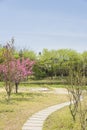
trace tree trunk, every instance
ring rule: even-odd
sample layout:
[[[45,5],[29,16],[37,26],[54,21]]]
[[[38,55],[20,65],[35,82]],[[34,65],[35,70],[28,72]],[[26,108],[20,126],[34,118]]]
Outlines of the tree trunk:
[[[16,81],[15,86],[15,92],[18,93],[18,83]]]

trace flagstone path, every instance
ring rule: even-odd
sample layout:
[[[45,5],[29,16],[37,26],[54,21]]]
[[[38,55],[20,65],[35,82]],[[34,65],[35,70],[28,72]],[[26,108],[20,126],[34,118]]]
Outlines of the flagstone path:
[[[49,115],[57,110],[58,110],[64,107],[69,105],[70,103],[71,102],[66,102],[64,103],[63,103],[49,107],[36,113],[30,117],[24,125],[23,124],[22,130],[42,130],[43,128],[43,126],[44,122]]]

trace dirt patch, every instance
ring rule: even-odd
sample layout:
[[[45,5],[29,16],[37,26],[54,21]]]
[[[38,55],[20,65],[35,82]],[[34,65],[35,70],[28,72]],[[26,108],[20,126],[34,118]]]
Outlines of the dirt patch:
[[[68,94],[68,90],[65,88],[54,88],[54,92],[57,94]]]
[[[62,94],[68,94],[68,93],[67,89],[63,88],[55,88],[51,89],[43,87],[39,88],[41,87],[35,88],[31,87],[33,88],[28,88],[22,87],[24,88],[18,88],[20,89],[17,91],[21,92],[36,92],[49,93]],[[0,88],[0,92],[5,92],[5,88]],[[13,90],[14,92],[14,89]]]

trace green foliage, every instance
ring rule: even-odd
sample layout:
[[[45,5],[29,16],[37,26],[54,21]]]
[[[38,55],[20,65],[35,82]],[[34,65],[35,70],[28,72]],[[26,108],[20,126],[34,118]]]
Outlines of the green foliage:
[[[19,59],[20,58],[19,53],[16,49],[14,52],[14,57],[15,59]]]
[[[28,58],[31,60],[37,61],[36,62],[34,69],[34,74],[36,79],[40,79],[42,78],[49,77],[53,78],[53,77],[57,78],[59,76],[64,77],[62,76],[67,76],[69,75],[69,71],[70,67],[77,68],[78,66],[78,62],[82,67],[82,71],[84,67],[85,75],[87,75],[87,53],[86,51],[81,54],[75,51],[76,50],[67,49],[51,50],[49,50],[45,48],[42,52],[37,55],[33,50],[23,49],[24,50],[19,50],[19,51],[14,48],[14,58],[16,58],[16,59],[24,57],[25,59]],[[3,50],[1,46],[0,48],[0,63],[1,63],[5,60],[2,56],[2,55]],[[14,43],[14,40],[13,41]]]
[[[37,79],[41,79],[45,77],[46,77],[46,73],[43,66],[37,63],[37,64],[34,65],[33,69],[35,78]]]
[[[4,48],[0,47],[0,62],[1,64],[4,60],[3,53],[3,49]]]
[[[87,51],[86,51],[82,53],[82,57],[84,64],[83,69],[84,67],[85,74],[87,77]]]
[[[35,60],[37,56],[36,57],[36,53],[32,50],[23,49],[22,52],[23,57],[25,58],[29,58],[31,60]]]
[[[69,66],[73,66],[74,68],[78,67],[78,63],[80,63],[81,64],[83,60],[82,61],[82,57],[81,54],[80,54],[73,50],[68,49],[52,50],[49,51],[48,49],[43,49],[42,53],[40,54],[42,55],[38,55],[38,61],[37,59],[38,64],[35,65],[40,67],[36,67],[39,69],[43,72],[44,69],[44,74],[45,72],[47,77],[51,76],[49,77],[53,78],[55,75],[55,77],[59,76],[63,77],[64,76],[68,76],[69,74]],[[42,73],[41,74],[42,76]]]

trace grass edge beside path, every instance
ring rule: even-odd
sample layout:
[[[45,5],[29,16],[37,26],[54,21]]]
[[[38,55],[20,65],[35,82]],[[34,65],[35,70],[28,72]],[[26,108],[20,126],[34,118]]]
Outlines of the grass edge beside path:
[[[68,97],[66,95],[62,94],[60,94],[46,93],[36,92],[38,93],[32,92],[34,93],[28,92],[23,92],[16,95],[17,94],[12,94],[11,98],[11,102],[10,103],[6,103],[5,98],[4,100],[5,96],[5,94],[3,91],[0,95],[0,130],[4,129],[5,130],[21,130],[22,127],[25,122],[32,114],[49,106],[51,106],[59,103],[64,102],[68,100]]]

